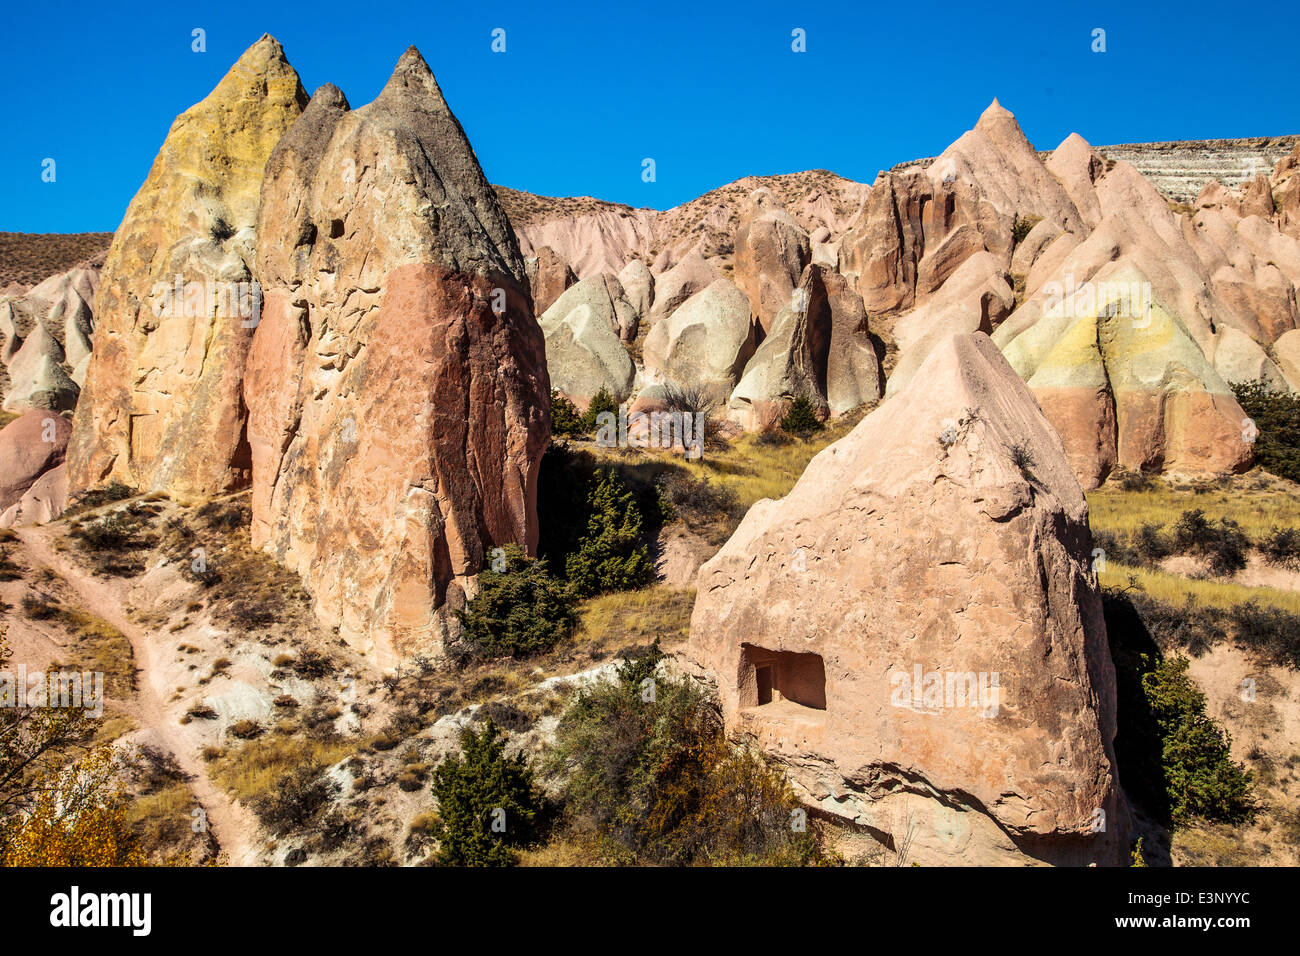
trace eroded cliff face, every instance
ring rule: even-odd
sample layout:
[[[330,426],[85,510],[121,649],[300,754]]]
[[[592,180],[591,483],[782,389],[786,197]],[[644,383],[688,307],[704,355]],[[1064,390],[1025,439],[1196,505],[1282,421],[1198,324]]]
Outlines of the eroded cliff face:
[[[970,864],[1002,862],[1121,863],[1127,850],[1125,810],[1114,765],[1115,680],[1091,557],[1086,501],[1060,442],[1029,391],[985,334],[951,336],[936,347],[909,387],[815,458],[787,497],[755,504],[726,546],[700,570],[687,656],[715,676],[728,729],[753,737],[784,766],[802,793],[827,811],[890,835],[900,816],[915,827],[914,860]]]
[[[354,111],[334,87],[321,88],[269,161],[259,217],[259,269],[264,295],[263,317],[253,342],[245,385],[253,470],[253,540],[302,575],[319,615],[355,645],[387,663],[413,653],[439,654],[457,631],[453,615],[493,547],[513,542],[535,549],[537,474],[549,431],[549,386],[543,343],[515,236],[426,63],[411,47],[376,100]]]
[[[129,207],[107,255],[96,296],[93,349],[81,391],[68,458],[69,481],[73,493],[113,479],[144,490],[163,491],[181,500],[203,499],[247,484],[250,478],[242,388],[245,361],[256,320],[255,231],[263,171],[272,149],[305,108],[307,96],[279,43],[266,34],[243,54],[211,94],[175,120],[146,180]]]

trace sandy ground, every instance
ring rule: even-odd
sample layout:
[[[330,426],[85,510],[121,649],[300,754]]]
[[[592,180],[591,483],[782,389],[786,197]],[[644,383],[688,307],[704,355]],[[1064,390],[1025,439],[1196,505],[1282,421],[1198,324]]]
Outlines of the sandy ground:
[[[178,723],[176,708],[168,705],[161,655],[167,652],[157,636],[142,629],[127,616],[116,588],[79,567],[68,554],[58,552],[52,545],[58,526],[16,529],[25,553],[19,556],[26,564],[51,568],[65,580],[79,606],[113,625],[130,641],[138,670],[136,699],[116,702],[118,709],[132,718],[148,742],[170,753],[180,768],[191,777],[189,784],[206,815],[207,823],[231,866],[250,864],[256,852],[251,840],[260,828],[254,814],[209,781],[206,765],[200,755],[201,743],[194,732]],[[13,643],[17,654],[31,661],[50,660],[58,650],[45,645],[52,640],[33,633],[34,628],[17,628],[10,633],[20,635]]]

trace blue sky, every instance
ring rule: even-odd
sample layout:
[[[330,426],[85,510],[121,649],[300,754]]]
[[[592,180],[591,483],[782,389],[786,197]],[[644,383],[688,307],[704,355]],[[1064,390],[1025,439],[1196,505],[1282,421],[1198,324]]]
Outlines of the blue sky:
[[[0,231],[63,232],[115,230],[175,116],[208,93],[243,50],[266,31],[279,38],[308,91],[329,80],[342,88],[355,108],[376,95],[405,47],[414,42],[427,58],[492,182],[547,195],[591,195],[634,205],[667,208],[742,176],[822,168],[869,183],[880,169],[910,158],[935,154],[971,126],[994,95],[1014,112],[1034,145],[1050,149],[1073,130],[1096,143],[1300,133],[1294,48],[1300,5],[1272,4],[1265,19],[1196,0],[1161,11],[1134,9],[1130,3],[1019,3],[1000,6],[836,3],[538,3],[226,3],[110,4],[8,4],[0,34],[5,89],[0,108],[7,147],[0,152]],[[191,29],[206,29],[207,52],[191,52]],[[506,53],[491,52],[491,31],[506,30]],[[1093,29],[1106,30],[1106,53],[1091,52]],[[805,30],[807,53],[791,52],[793,29]],[[56,182],[41,182],[42,161],[56,159]],[[642,182],[642,159],[656,161],[657,182]]]

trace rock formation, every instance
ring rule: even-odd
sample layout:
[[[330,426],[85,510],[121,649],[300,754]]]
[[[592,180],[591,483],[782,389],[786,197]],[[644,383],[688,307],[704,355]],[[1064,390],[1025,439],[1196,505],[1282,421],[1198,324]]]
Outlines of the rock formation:
[[[692,254],[685,257],[673,267],[657,277],[655,285],[655,296],[649,319],[652,324],[669,315],[688,299],[709,286],[720,276],[699,254]]]
[[[884,379],[861,300],[844,277],[819,265],[809,265],[804,271],[788,305],[775,316],[770,334],[762,341],[727,403],[731,417],[750,429],[761,428],[776,416],[775,407],[801,396],[836,415],[881,397]]]
[[[921,863],[1023,862],[1022,854],[1053,863],[1127,862],[1126,815],[1114,765],[1115,683],[1091,556],[1086,502],[1057,436],[1023,383],[985,335],[953,335],[935,348],[909,389],[864,419],[848,436],[818,454],[785,499],[756,503],[725,547],[701,569],[687,655],[716,676],[727,727],[752,737],[788,771],[799,792],[826,811],[888,835],[916,826],[911,858]]]
[[[263,171],[272,150],[308,100],[279,43],[266,34],[242,55],[209,96],[177,118],[114,238],[97,292],[95,338],[68,456],[69,481],[74,493],[114,478],[141,489],[160,490],[184,500],[206,498],[249,483],[249,463],[241,389],[245,360],[258,313],[255,274],[256,217]]]
[[[647,321],[654,303],[655,281],[649,269],[641,259],[632,259],[618,274],[618,279],[626,295],[636,312],[639,322]],[[539,305],[538,309],[539,315],[543,310]]]
[[[61,466],[64,461],[72,426],[65,417],[52,411],[34,409],[24,413],[0,430],[0,462],[4,463],[0,475],[0,512],[5,512],[20,501],[41,477]]]
[[[90,350],[94,327],[93,304],[99,273],[97,268],[85,264],[48,278],[23,293],[0,300],[0,398],[6,410],[20,411],[32,408],[70,410],[75,407]]]
[[[584,279],[566,291],[539,319],[546,342],[546,359],[552,385],[583,407],[604,386],[621,402],[630,397],[636,368],[623,343],[635,337],[637,324],[636,314],[615,277],[607,273]]]
[[[245,384],[253,468],[253,542],[302,575],[320,617],[385,666],[414,653],[440,654],[458,631],[452,611],[463,603],[492,547],[516,542],[535,550],[537,474],[549,431],[549,389],[543,337],[532,310],[523,260],[512,229],[424,59],[412,46],[374,102],[353,111],[336,87],[321,88],[268,161],[258,221],[263,314],[253,342]]]
[[[709,390],[717,401],[725,402],[755,350],[757,328],[752,318],[749,299],[730,280],[718,279],[705,289],[688,299],[669,316],[653,325],[644,342],[644,360],[647,371],[660,373],[664,379],[682,385],[701,386]]]
[[[548,245],[537,249],[537,254],[526,259],[526,269],[536,314],[541,315],[570,287],[578,281],[571,268]]]
[[[1093,305],[1075,309],[1068,301],[1049,318],[1041,319],[1005,347],[1008,360],[1027,381],[1047,416],[1061,436],[1074,469],[1086,489],[1102,483],[1116,464],[1130,470],[1158,470],[1191,475],[1217,474],[1244,469],[1253,457],[1243,413],[1225,382],[1210,365],[1184,325],[1157,300],[1147,302],[1128,291],[1146,288],[1140,272],[1119,266],[1098,276],[1096,286],[1102,293]]]
[[[756,321],[765,334],[771,331],[776,314],[790,304],[790,297],[811,256],[809,236],[767,190],[760,190],[751,196],[737,232],[734,245],[735,283],[749,299]]]

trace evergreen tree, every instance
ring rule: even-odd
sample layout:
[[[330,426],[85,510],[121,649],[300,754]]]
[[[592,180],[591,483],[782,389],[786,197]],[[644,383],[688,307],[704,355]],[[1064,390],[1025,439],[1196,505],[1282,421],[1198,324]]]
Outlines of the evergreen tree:
[[[577,552],[570,554],[567,561],[567,576],[574,596],[586,597],[605,592],[636,589],[650,582],[654,571],[645,545],[641,540],[642,520],[633,495],[624,485],[613,470],[606,470],[593,487],[588,502],[590,512],[586,534],[580,542]]]
[[[486,570],[479,577],[479,589],[474,598],[455,613],[465,629],[466,641],[489,654],[524,657],[550,650],[571,633],[577,618],[572,599],[565,585],[551,576],[545,560],[533,560],[518,544],[504,547],[504,566],[499,570]]]
[[[609,412],[617,416],[620,405],[606,386],[602,385],[590,401],[588,408],[582,419],[582,430],[586,433],[594,432],[598,424],[597,416],[604,412]]]
[[[534,784],[532,772],[522,754],[509,759],[505,755],[505,741],[495,724],[489,719],[478,734],[468,727],[461,731],[461,754],[447,757],[433,772],[432,792],[438,801],[438,821],[433,834],[441,841],[437,857],[439,864],[450,866],[509,866],[515,862],[515,848],[528,842],[540,811],[541,797]]]

